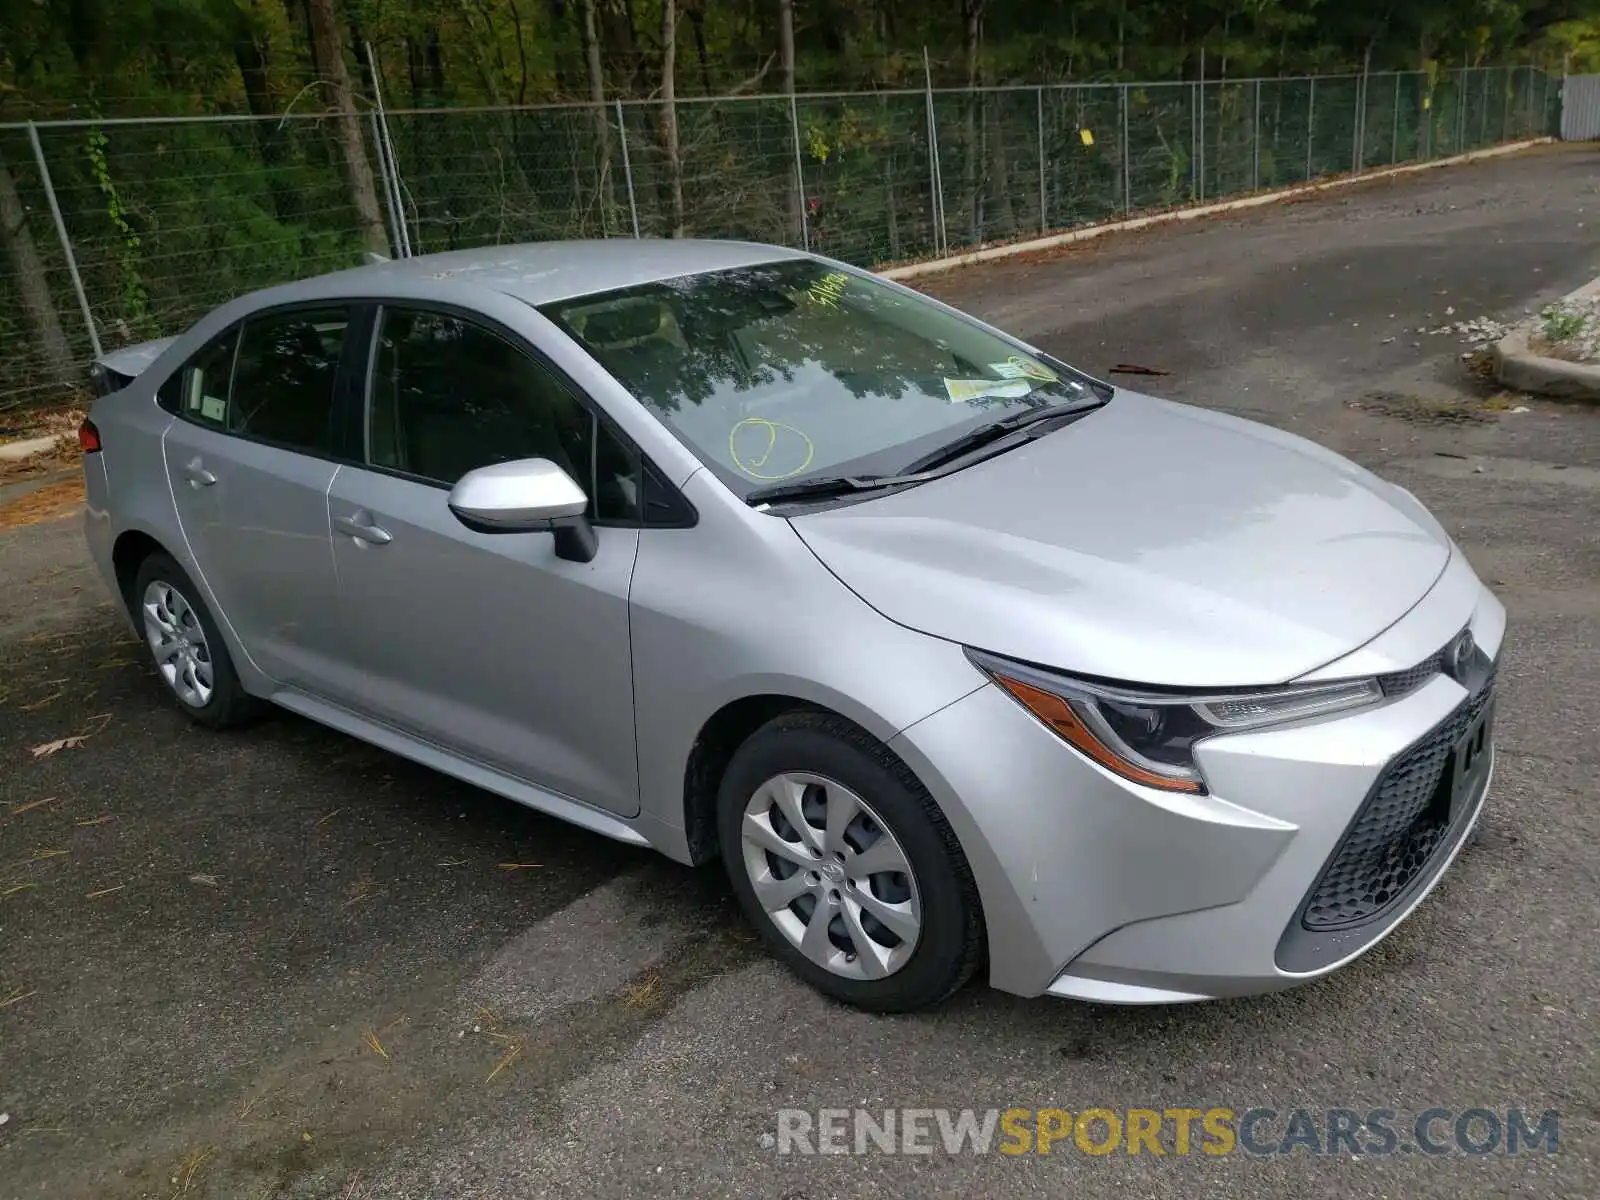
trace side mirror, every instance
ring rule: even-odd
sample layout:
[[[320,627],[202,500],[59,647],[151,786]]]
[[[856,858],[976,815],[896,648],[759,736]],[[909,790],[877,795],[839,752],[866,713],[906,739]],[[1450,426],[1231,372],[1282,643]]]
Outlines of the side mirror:
[[[558,465],[546,459],[533,458],[497,463],[467,472],[452,489],[447,503],[453,514],[467,527],[481,533],[554,532],[558,556],[581,562],[592,561],[599,545],[586,515],[589,500],[581,487]]]

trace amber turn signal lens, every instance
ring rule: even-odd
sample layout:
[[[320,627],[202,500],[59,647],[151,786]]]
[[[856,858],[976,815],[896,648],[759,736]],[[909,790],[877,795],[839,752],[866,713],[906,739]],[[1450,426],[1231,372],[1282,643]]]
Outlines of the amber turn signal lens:
[[[1107,769],[1131,781],[1160,790],[1198,794],[1204,790],[1199,781],[1176,778],[1153,771],[1122,758],[1095,736],[1062,697],[1003,675],[995,674],[995,680],[1035,716],[1075,748]]]

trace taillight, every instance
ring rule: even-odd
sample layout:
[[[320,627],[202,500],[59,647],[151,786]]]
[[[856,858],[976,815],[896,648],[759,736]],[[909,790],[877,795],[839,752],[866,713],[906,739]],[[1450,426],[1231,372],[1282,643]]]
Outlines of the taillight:
[[[99,433],[97,428],[91,420],[85,419],[78,430],[78,439],[82,452],[86,454],[100,452],[102,447]]]

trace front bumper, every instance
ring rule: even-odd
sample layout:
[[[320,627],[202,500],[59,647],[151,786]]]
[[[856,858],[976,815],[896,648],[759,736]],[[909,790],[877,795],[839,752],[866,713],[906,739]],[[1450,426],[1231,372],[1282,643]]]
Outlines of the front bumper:
[[[1458,852],[1483,805],[1487,772],[1400,888],[1364,920],[1343,923],[1304,919],[1313,889],[1385,774],[1470,705],[1469,690],[1444,674],[1404,696],[1340,718],[1208,739],[1196,751],[1212,794],[1193,796],[1151,790],[1115,777],[1073,751],[995,686],[986,687],[905,730],[892,745],[935,794],[965,850],[984,905],[993,986],[1023,995],[1049,994],[1112,1003],[1170,1003],[1276,990],[1329,973],[1371,948],[1419,904]],[[1466,623],[1491,661],[1498,658],[1504,627],[1504,608],[1473,578],[1475,595],[1457,623],[1434,630],[1433,650]]]

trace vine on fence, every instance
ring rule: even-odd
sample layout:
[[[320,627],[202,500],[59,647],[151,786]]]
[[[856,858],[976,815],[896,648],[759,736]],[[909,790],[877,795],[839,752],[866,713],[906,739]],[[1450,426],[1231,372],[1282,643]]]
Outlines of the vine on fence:
[[[105,201],[107,216],[119,240],[116,255],[121,296],[122,317],[131,327],[144,328],[152,325],[148,292],[142,277],[139,264],[141,241],[137,232],[127,219],[127,212],[111,174],[106,151],[109,142],[102,128],[97,124],[88,127],[85,137],[85,148],[93,177]]]

